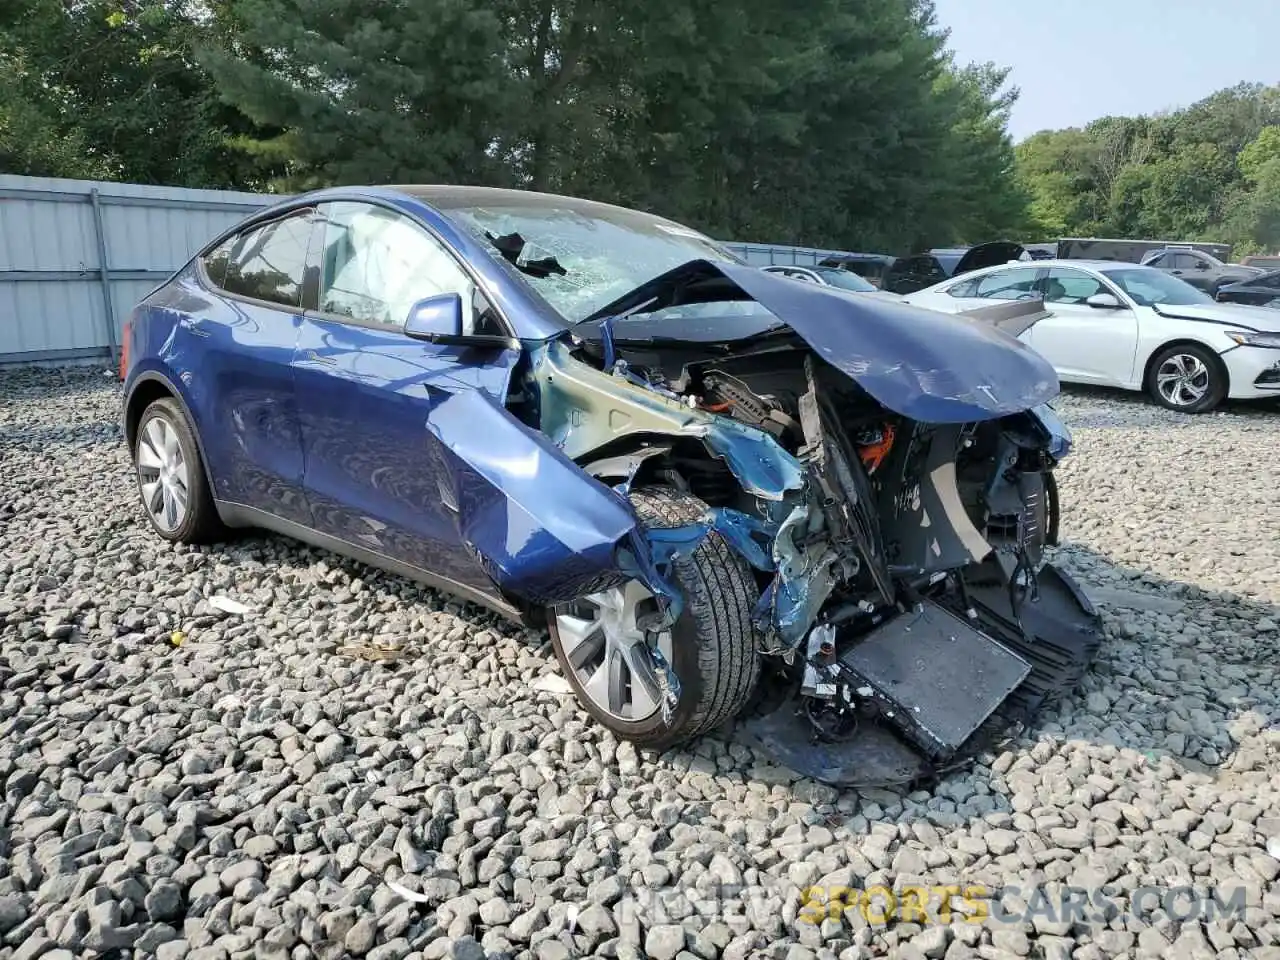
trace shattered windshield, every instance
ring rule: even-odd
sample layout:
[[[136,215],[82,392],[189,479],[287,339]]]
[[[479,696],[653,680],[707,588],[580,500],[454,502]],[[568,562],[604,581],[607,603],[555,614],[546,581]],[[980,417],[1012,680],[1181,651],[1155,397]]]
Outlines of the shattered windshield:
[[[540,202],[519,205],[505,201],[500,205],[455,206],[444,210],[450,218],[486,242],[570,323],[578,323],[604,306],[653,278],[695,259],[737,262],[712,240],[692,230],[631,211],[575,205],[559,207]]]
[[[1215,302],[1211,296],[1176,277],[1154,268],[1138,266],[1129,268],[1107,269],[1102,271],[1107,278],[1118,285],[1124,292],[1141,306],[1211,304]]]

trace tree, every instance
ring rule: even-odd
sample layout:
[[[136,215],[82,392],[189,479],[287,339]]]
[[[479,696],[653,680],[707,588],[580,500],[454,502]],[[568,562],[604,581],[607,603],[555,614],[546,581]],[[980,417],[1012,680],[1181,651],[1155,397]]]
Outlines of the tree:
[[[1280,164],[1271,166],[1280,156],[1280,87],[1241,85],[1216,93],[1185,109],[1151,117],[1107,117],[1080,129],[1041,132],[1017,147],[1017,176],[1031,196],[1031,213],[1044,235],[1112,235],[1174,240],[1208,240],[1232,242],[1242,253],[1280,243],[1273,227],[1280,195]]]
[[[192,55],[194,42],[213,43],[225,39],[218,2],[203,4],[197,12],[178,0],[84,0],[70,5],[57,0],[9,0],[0,19],[0,56],[17,65],[28,106],[43,118],[48,135],[82,153],[83,162],[74,162],[67,147],[58,148],[56,168],[65,175],[76,176],[91,168],[97,175],[146,183],[222,187],[253,187],[257,181],[255,166],[228,148],[227,138],[249,131],[242,115],[221,105],[213,90],[211,78],[198,67]],[[31,172],[32,167],[19,165],[19,172]]]
[[[245,150],[283,162],[289,187],[360,181],[440,180],[533,187],[629,204],[684,220],[716,235],[891,249],[1014,228],[1026,202],[1010,179],[1014,159],[1004,126],[1014,91],[1002,92],[1005,74],[990,67],[956,69],[943,54],[945,40],[924,0],[738,0],[728,8],[670,0],[618,7],[596,0],[406,0],[391,5],[360,0],[226,0],[227,17],[239,26],[236,41],[201,56],[228,102],[275,136],[240,141]]]

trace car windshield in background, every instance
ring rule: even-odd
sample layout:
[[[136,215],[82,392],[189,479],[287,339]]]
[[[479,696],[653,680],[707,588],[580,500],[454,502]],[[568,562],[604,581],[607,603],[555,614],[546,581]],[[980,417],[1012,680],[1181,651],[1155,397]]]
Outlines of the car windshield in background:
[[[689,229],[624,210],[599,214],[579,208],[557,207],[542,203],[519,204],[506,202],[499,206],[441,206],[447,216],[489,244],[569,323],[578,323],[612,301],[673,268],[696,259],[733,262],[729,254],[710,239]]]
[[[813,271],[817,273],[829,284],[847,290],[858,292],[878,292],[876,287],[858,275],[849,271],[831,267],[814,267]]]
[[[1140,267],[1104,269],[1103,274],[1122,289],[1131,298],[1142,306],[1211,304],[1215,302],[1212,297],[1178,278],[1154,268]]]

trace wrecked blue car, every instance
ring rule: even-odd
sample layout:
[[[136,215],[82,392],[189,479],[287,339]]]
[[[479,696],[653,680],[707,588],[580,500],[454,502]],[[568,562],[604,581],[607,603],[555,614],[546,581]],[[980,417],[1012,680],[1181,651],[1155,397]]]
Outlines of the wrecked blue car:
[[[1053,472],[1072,440],[1048,405],[1060,388],[1052,366],[1010,334],[1034,320],[1041,303],[1003,305],[955,317],[770,274],[745,265],[708,238],[666,219],[595,202],[487,187],[336,188],[291,198],[220,235],[134,310],[123,341],[124,427],[145,514],[160,537],[179,542],[215,542],[236,526],[271,530],[420,581],[524,623],[547,625],[564,674],[586,709],[620,738],[662,749],[735,721],[740,734],[801,772],[834,784],[908,781],[959,761],[994,723],[1024,717],[1077,682],[1101,638],[1097,616],[1072,582],[1041,556],[1056,535],[1058,508]]]

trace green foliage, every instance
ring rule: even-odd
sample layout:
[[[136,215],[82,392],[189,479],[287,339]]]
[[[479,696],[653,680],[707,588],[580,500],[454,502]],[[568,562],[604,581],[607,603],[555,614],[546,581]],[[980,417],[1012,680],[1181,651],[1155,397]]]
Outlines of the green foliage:
[[[724,237],[890,251],[1016,235],[1028,224],[1028,200],[1039,195],[1014,176],[1015,156],[1005,125],[1017,92],[1006,87],[1007,72],[992,65],[958,66],[950,61],[929,0],[736,0],[727,7],[674,0],[619,5],[600,0],[76,0],[11,0],[0,14],[0,65],[22,80],[0,110],[0,163],[8,170],[99,176],[196,186],[295,189],[355,182],[460,182],[515,186],[576,194],[651,209]]]
[[[1031,195],[1030,212],[1037,233],[1047,239],[1062,236],[1115,236],[1175,240],[1206,240],[1233,243],[1237,253],[1280,249],[1280,87],[1244,85],[1220,91],[1183,110],[1151,117],[1105,118],[1085,127],[1037,133],[1017,146],[1017,179]]]
[[[94,176],[150,183],[215,187],[252,187],[261,182],[259,172],[226,142],[229,137],[252,130],[240,114],[219,101],[208,74],[198,68],[192,55],[193,43],[229,43],[217,3],[200,5],[198,20],[188,4],[174,0],[85,0],[72,4],[56,0],[7,0],[0,15],[0,63],[21,64],[22,84],[30,108],[41,118],[39,139],[30,149],[50,159],[42,166],[46,173],[68,176]],[[0,162],[6,172],[33,172],[35,165],[7,155]]]

